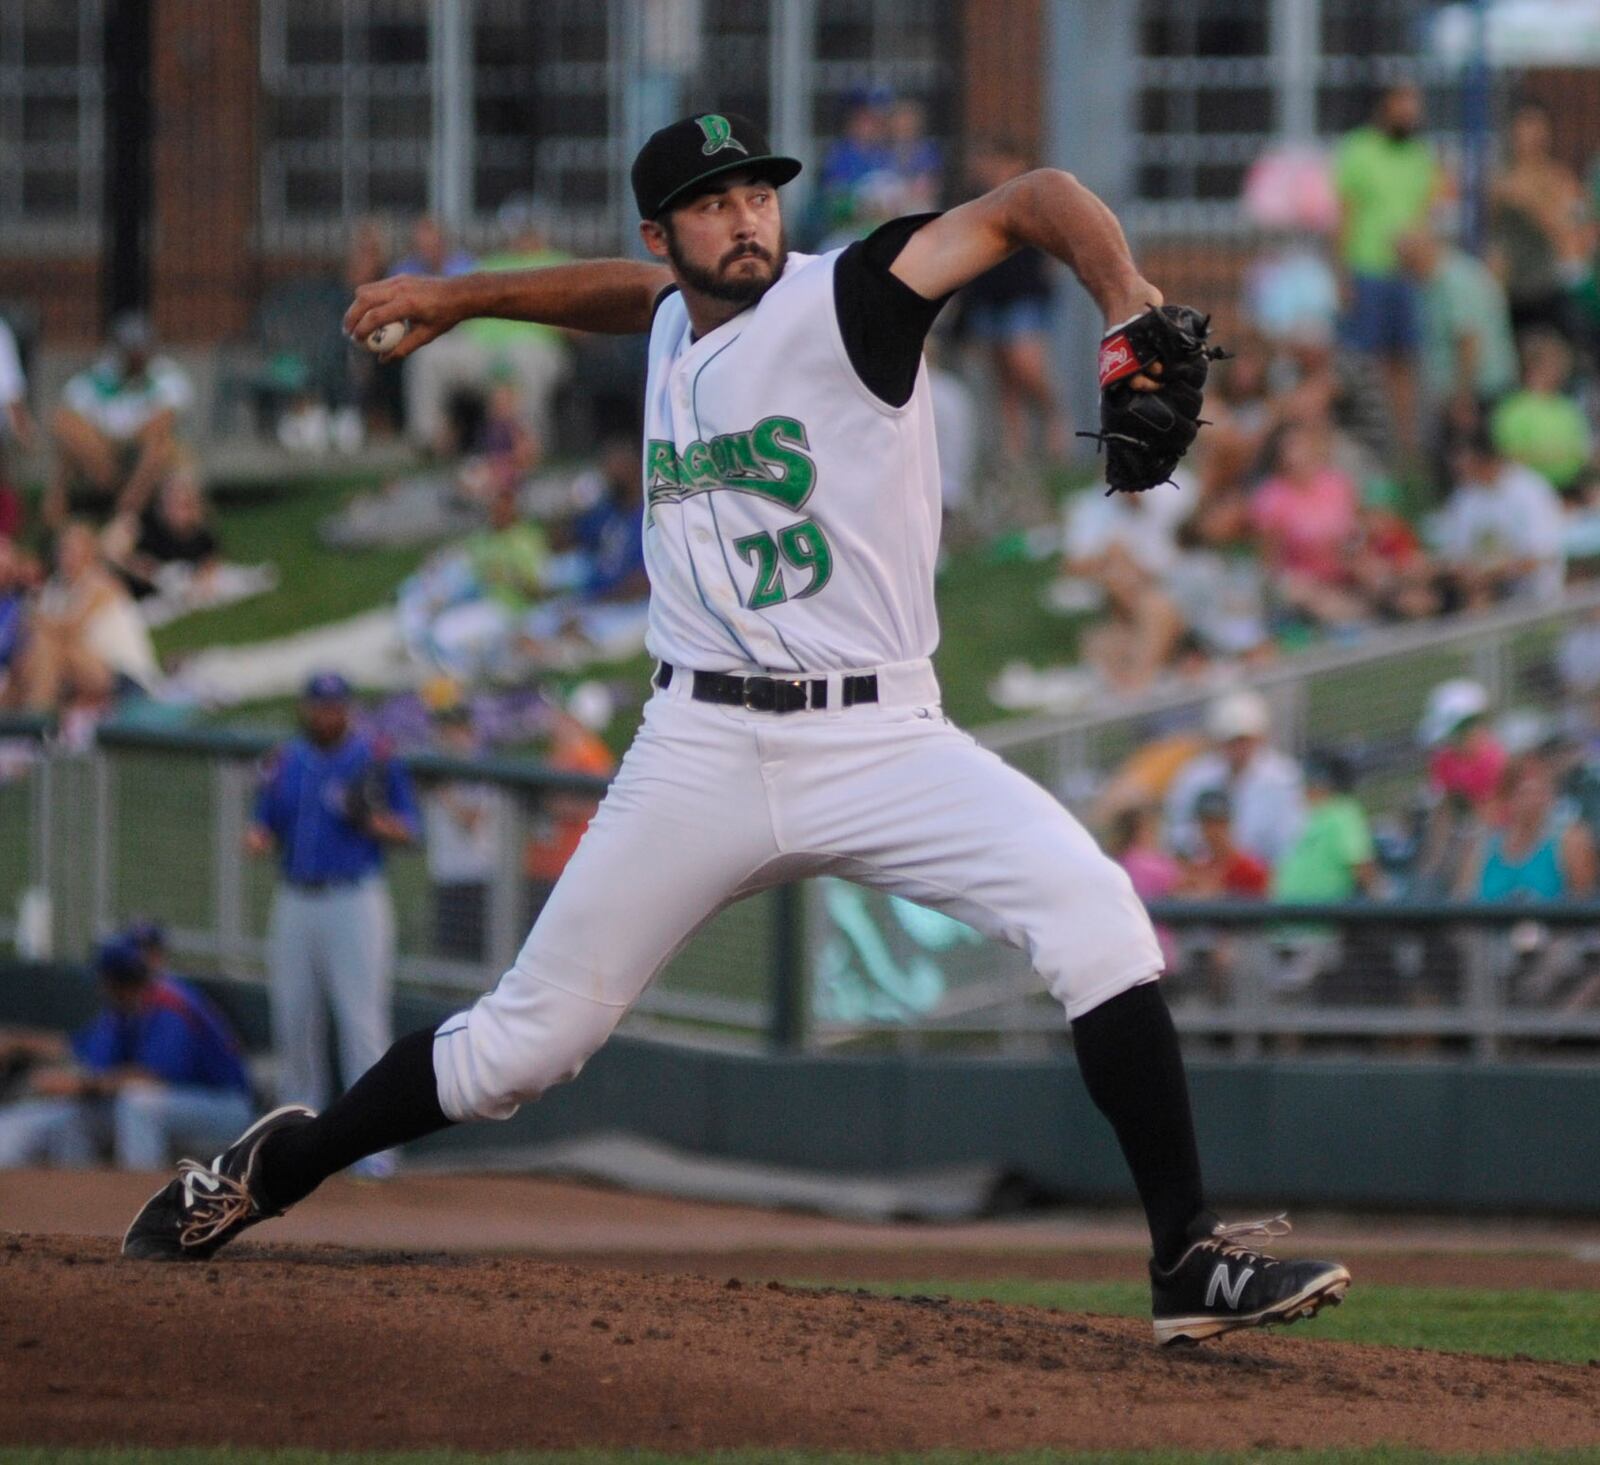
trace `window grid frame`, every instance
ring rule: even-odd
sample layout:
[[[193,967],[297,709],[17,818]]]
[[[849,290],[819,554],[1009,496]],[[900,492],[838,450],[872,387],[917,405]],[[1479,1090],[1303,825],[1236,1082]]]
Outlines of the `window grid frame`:
[[[341,7],[341,64],[288,63],[285,54],[293,0],[260,0],[260,79],[265,117],[279,97],[333,97],[340,107],[340,139],[285,140],[263,129],[259,147],[257,245],[267,256],[329,251],[341,244],[352,221],[366,212],[392,216],[395,210],[369,207],[368,179],[375,161],[413,166],[402,154],[413,144],[375,143],[367,133],[367,101],[380,90],[377,69],[367,58],[366,35],[376,0],[350,0]],[[855,88],[881,82],[929,104],[931,130],[948,149],[951,140],[938,124],[960,79],[947,39],[959,28],[959,8],[949,0],[930,5],[914,0],[821,0],[816,18],[820,36],[824,7],[853,10],[867,41],[860,55],[822,60],[813,55],[810,67],[818,157],[832,136],[839,100]],[[523,135],[482,130],[476,114],[471,122],[471,167],[527,168],[528,189],[548,205],[562,243],[578,248],[625,248],[610,203],[572,204],[572,174],[603,174],[613,182],[627,171],[609,132]],[[592,32],[580,58],[562,52],[572,22],[589,23],[590,6],[558,0],[539,11],[548,18],[550,43],[519,65],[486,64],[474,54],[474,99],[503,99],[523,90],[545,107],[559,109],[563,97],[608,96],[614,110],[619,80],[614,36],[621,19],[604,10],[605,55],[595,57]],[[712,53],[762,51],[741,94],[762,97],[763,116],[771,105],[765,49],[772,25],[770,9],[761,27],[742,26],[723,39],[712,29],[705,33],[697,81],[715,76]],[[296,166],[328,168],[336,152],[341,163],[338,210],[290,215],[287,206],[287,171]],[[463,234],[468,244],[491,238],[496,202],[475,199],[472,217]],[[517,19],[506,7],[468,0],[470,25]],[[414,164],[430,177],[436,164],[428,139],[414,144]],[[411,75],[420,106],[432,101],[426,66]],[[381,84],[388,89],[401,78],[386,73]]]
[[[1133,173],[1126,221],[1131,231],[1146,239],[1195,234],[1240,237],[1253,231],[1238,206],[1237,196],[1206,196],[1199,187],[1199,171],[1207,166],[1238,167],[1286,136],[1283,94],[1274,95],[1268,129],[1202,133],[1197,127],[1200,92],[1275,89],[1274,37],[1281,16],[1275,7],[1269,12],[1262,53],[1249,56],[1208,56],[1193,54],[1199,38],[1198,14],[1191,0],[1141,0],[1140,33],[1154,19],[1165,21],[1172,54],[1138,55],[1133,60],[1133,94],[1160,93],[1166,126],[1147,129],[1137,116],[1132,151]],[[1357,92],[1395,80],[1414,79],[1425,87],[1444,78],[1440,68],[1421,55],[1388,51],[1360,54],[1324,52],[1325,11],[1314,32],[1318,50],[1304,74],[1317,124],[1312,144],[1330,150],[1343,130],[1322,125],[1323,102],[1328,92]],[[1431,10],[1426,0],[1393,0],[1390,17],[1400,31],[1418,25]],[[1146,166],[1164,169],[1166,189],[1160,198],[1146,192],[1142,171]]]
[[[16,253],[48,252],[80,257],[94,255],[101,243],[104,178],[105,91],[103,46],[104,0],[75,0],[76,60],[29,67],[26,42],[28,16],[21,5],[0,7],[0,227]],[[29,141],[25,134],[30,99],[71,99],[77,111],[74,140]],[[75,178],[75,205],[70,213],[55,211],[29,214],[26,203],[26,179],[34,166]]]

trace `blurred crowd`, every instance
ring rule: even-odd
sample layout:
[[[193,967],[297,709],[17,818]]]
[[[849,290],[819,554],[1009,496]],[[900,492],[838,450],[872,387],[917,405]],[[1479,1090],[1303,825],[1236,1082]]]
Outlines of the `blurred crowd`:
[[[114,708],[172,692],[149,633],[178,616],[274,588],[274,566],[231,564],[215,525],[205,481],[205,451],[243,404],[258,430],[292,453],[332,455],[403,434],[429,471],[396,481],[329,527],[342,546],[450,543],[425,580],[450,587],[435,610],[455,613],[439,642],[424,624],[415,639],[419,678],[439,669],[474,677],[490,660],[485,622],[499,609],[497,668],[536,669],[549,644],[572,632],[565,654],[582,660],[584,631],[615,629],[595,602],[643,602],[636,477],[617,470],[619,439],[638,458],[630,371],[604,343],[589,344],[581,412],[557,409],[585,347],[542,326],[500,321],[472,322],[399,368],[346,344],[338,323],[352,287],[387,274],[534,267],[565,258],[546,247],[540,211],[518,202],[500,213],[500,248],[477,257],[453,245],[432,218],[418,219],[397,257],[376,220],[358,224],[341,278],[299,279],[267,291],[252,351],[219,350],[209,422],[199,410],[196,385],[137,312],[118,316],[94,362],[69,378],[36,422],[17,336],[0,323],[0,710],[24,710],[87,726]],[[554,491],[539,474],[558,445],[568,460],[598,440],[602,445],[558,476],[572,492]],[[47,477],[32,504],[19,491],[19,453],[36,453]],[[408,588],[400,612],[410,625],[424,619],[429,593]],[[465,638],[481,649],[471,657],[439,651]],[[470,635],[468,600],[483,603]],[[537,606],[541,612],[531,630],[520,619]],[[362,530],[363,510],[379,527]]]
[[[1076,619],[1061,645],[1084,669],[1050,686],[1051,699],[1082,702],[1235,671],[1319,638],[1356,639],[1373,627],[1510,602],[1550,603],[1600,550],[1594,431],[1600,384],[1600,169],[1589,183],[1555,154],[1549,115],[1532,100],[1511,109],[1499,140],[1475,254],[1458,237],[1460,185],[1429,139],[1422,91],[1400,83],[1327,155],[1274,148],[1249,170],[1240,209],[1266,242],[1244,270],[1237,302],[1221,302],[1235,359],[1216,368],[1203,432],[1172,487],[1108,500],[1093,488],[1055,500],[1073,470],[1073,428],[1053,374],[1050,329],[1060,267],[1024,250],[964,289],[928,343],[951,548],[1025,541],[1061,556],[1047,605]],[[458,677],[508,676],[637,640],[642,586],[634,548],[616,543],[629,498],[609,463],[636,434],[642,347],[510,321],[472,321],[401,364],[386,364],[342,341],[339,318],[353,288],[395,272],[449,274],[559,263],[549,216],[534,198],[515,197],[500,210],[486,248],[470,249],[429,216],[396,237],[380,219],[358,220],[339,270],[269,284],[247,341],[222,349],[206,432],[250,422],[293,452],[336,455],[385,438],[404,440],[428,466],[329,525],[338,544],[454,542],[400,597],[407,644],[424,664]],[[0,696],[7,705],[57,711],[151,684],[156,672],[144,626],[267,583],[229,576],[206,508],[194,386],[137,315],[115,321],[103,354],[32,421],[16,342],[0,326],[0,391],[10,443],[50,445],[49,484],[32,526],[7,473],[0,479]],[[959,170],[931,132],[923,102],[870,85],[846,97],[805,208],[789,223],[795,248],[835,248],[893,217],[948,206],[1016,177],[1039,160],[1001,135],[966,138]],[[573,492],[549,489],[554,462]]]
[[[1270,237],[1242,279],[1235,359],[1216,368],[1205,406],[1210,421],[1171,489],[1104,501],[1092,490],[1069,501],[1054,607],[1094,615],[1082,647],[1090,673],[1076,693],[1127,692],[1265,659],[1316,638],[1357,639],[1373,627],[1512,602],[1551,603],[1600,548],[1594,425],[1600,406],[1600,294],[1595,283],[1600,195],[1553,155],[1550,115],[1532,100],[1511,110],[1489,186],[1481,258],[1453,238],[1459,189],[1426,137],[1422,92],[1405,83],[1383,93],[1370,122],[1341,139],[1330,159],[1292,149],[1261,158],[1246,181],[1244,210]]]
[[[67,380],[47,419],[51,458],[35,524],[30,522],[6,457],[0,455],[0,707],[48,714],[102,711],[123,695],[151,693],[162,678],[149,630],[174,616],[239,592],[241,569],[224,563],[196,461],[178,429],[193,396],[184,371],[158,350],[147,319],[130,313],[115,320],[101,356]],[[19,351],[9,327],[0,320],[0,397],[6,398],[11,432],[0,448],[31,448],[41,432],[29,409]]]
[[[1058,557],[1046,605],[1073,620],[1047,700],[1099,707],[1161,687],[1200,686],[1210,701],[1198,724],[1161,721],[1099,791],[1091,821],[1144,899],[1169,913],[1160,933],[1179,996],[1222,1001],[1250,985],[1271,1000],[1455,1004],[1466,990],[1472,933],[1285,920],[1247,927],[1181,916],[1181,903],[1553,902],[1600,895],[1600,620],[1571,625],[1551,655],[1561,713],[1532,718],[1467,679],[1436,685],[1420,724],[1393,747],[1315,739],[1299,757],[1261,695],[1235,689],[1240,674],[1315,640],[1355,641],[1379,627],[1504,605],[1551,606],[1600,553],[1600,165],[1588,179],[1555,155],[1550,115],[1531,100],[1511,109],[1499,138],[1477,240],[1462,239],[1461,185],[1429,140],[1423,93],[1401,83],[1328,155],[1274,149],[1251,168],[1240,207],[1264,241],[1220,311],[1233,357],[1212,375],[1205,428],[1172,485],[1138,496],[1056,492],[1082,469],[1052,361],[1053,302],[1064,272],[1036,251],[1022,251],[963,290],[928,340],[949,548]],[[391,845],[420,851],[433,957],[483,965],[510,852],[524,920],[546,899],[596,806],[588,792],[514,800],[470,766],[499,746],[535,747],[557,771],[605,777],[615,762],[600,734],[613,709],[600,682],[558,696],[546,676],[638,650],[646,615],[638,407],[643,345],[509,321],[472,321],[398,365],[348,345],[339,324],[352,290],[386,276],[537,267],[565,260],[539,203],[518,198],[471,249],[434,219],[357,221],[338,268],[268,285],[245,340],[224,345],[206,398],[138,313],[116,318],[96,359],[32,413],[24,349],[0,319],[0,706],[86,722],[164,689],[150,631],[175,616],[271,588],[271,568],[230,562],[208,497],[205,444],[243,427],[287,452],[332,462],[375,444],[402,443],[419,466],[330,512],[319,534],[340,552],[423,550],[390,609],[411,687],[360,711],[344,678],[324,668],[303,683],[300,735],[268,761],[263,790],[289,765],[346,771],[300,832],[294,800],[259,801],[248,848],[278,862],[279,904],[350,897],[350,917],[273,928],[284,1096],[321,1102],[328,1033],[291,1015],[329,1009],[347,1040],[372,1050],[394,952],[382,862]],[[97,956],[106,1008],[69,1046],[26,1034],[0,1044],[0,1163],[111,1152],[127,1164],[234,1129],[253,1092],[225,1019],[168,968],[160,929],[146,923],[117,934]],[[1014,178],[1040,161],[1004,135],[968,137],[955,167],[919,101],[870,86],[848,96],[790,245],[834,249],[897,217],[953,205]],[[1600,944],[1573,928],[1523,921],[1483,938],[1514,1002],[1569,1011],[1600,1005]],[[349,992],[311,990],[311,969],[372,970],[358,1014]],[[17,489],[17,453],[39,450],[46,465],[42,496],[30,506]],[[322,948],[366,930],[360,958],[333,963]],[[394,755],[433,756],[414,794]]]
[[[1271,902],[1288,904],[1477,902],[1503,906],[1593,899],[1600,891],[1600,723],[1595,703],[1594,626],[1587,623],[1569,633],[1555,657],[1572,694],[1562,717],[1494,707],[1483,684],[1457,677],[1435,685],[1410,743],[1315,744],[1299,759],[1276,743],[1269,703],[1253,690],[1225,692],[1208,704],[1202,724],[1159,729],[1112,775],[1098,795],[1095,816],[1107,845],[1146,902]],[[1415,932],[1348,924],[1335,929],[1258,923],[1240,928],[1177,919],[1160,933],[1174,974],[1202,995],[1221,999],[1242,973],[1274,999],[1442,1004],[1462,998],[1466,959],[1461,923],[1420,924]],[[1546,928],[1531,920],[1511,925],[1495,938],[1495,955],[1512,1001],[1573,1010],[1600,1005],[1600,943],[1575,927]],[[1383,812],[1374,816],[1358,791],[1380,789]]]

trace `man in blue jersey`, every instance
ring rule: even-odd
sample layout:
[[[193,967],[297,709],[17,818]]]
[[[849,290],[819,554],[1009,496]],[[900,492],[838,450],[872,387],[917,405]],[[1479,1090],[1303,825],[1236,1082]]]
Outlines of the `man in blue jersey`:
[[[153,966],[134,931],[102,943],[95,960],[105,1005],[91,1022],[69,1037],[52,1032],[0,1036],[0,1054],[12,1067],[25,1068],[24,1097],[0,1109],[0,1168],[32,1164],[91,1165],[110,1155],[121,1169],[157,1169],[170,1164],[176,1153],[208,1153],[223,1147],[253,1113],[249,1082],[237,1040],[216,1008],[195,987]]]
[[[327,1058],[327,1008],[336,1016],[342,1074],[349,1083],[381,1056],[391,1042],[391,993],[395,916],[382,872],[385,847],[415,842],[420,821],[409,778],[378,743],[352,730],[350,686],[342,676],[324,672],[307,681],[299,708],[302,734],[275,751],[265,766],[245,846],[250,854],[277,858],[279,878],[269,925],[268,956],[274,1046],[279,1060],[279,1101],[321,1107],[332,1097]]]

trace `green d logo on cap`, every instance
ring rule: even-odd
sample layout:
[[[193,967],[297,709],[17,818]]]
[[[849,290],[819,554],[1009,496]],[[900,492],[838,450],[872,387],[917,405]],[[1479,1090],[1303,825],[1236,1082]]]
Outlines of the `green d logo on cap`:
[[[697,123],[706,138],[701,152],[707,156],[732,148],[748,156],[748,149],[732,136],[731,127],[726,117],[718,114],[709,114],[696,118]]]

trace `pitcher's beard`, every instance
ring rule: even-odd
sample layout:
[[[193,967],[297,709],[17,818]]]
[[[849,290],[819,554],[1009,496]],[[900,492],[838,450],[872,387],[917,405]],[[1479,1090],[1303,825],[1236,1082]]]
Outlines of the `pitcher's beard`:
[[[716,269],[707,269],[688,261],[680,251],[675,234],[668,228],[667,233],[669,256],[683,284],[697,292],[718,300],[747,307],[757,302],[783,274],[787,258],[786,236],[780,232],[775,254],[769,257],[763,249],[759,257],[770,262],[772,272],[766,277],[748,276],[732,277],[722,274],[723,264],[733,262],[725,259]]]

